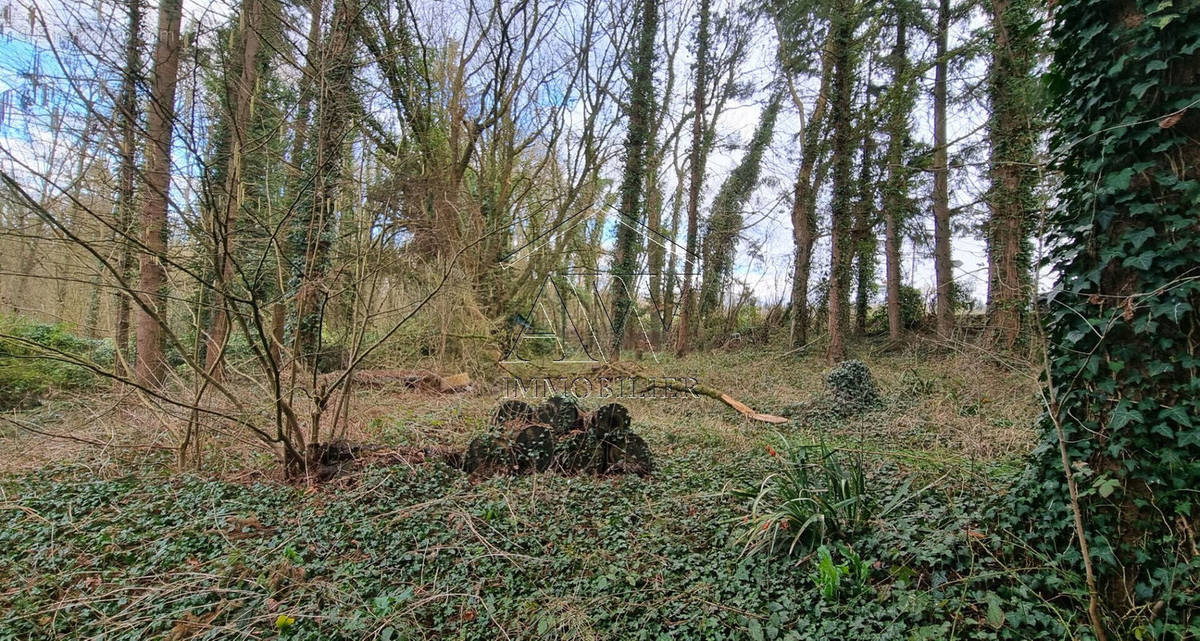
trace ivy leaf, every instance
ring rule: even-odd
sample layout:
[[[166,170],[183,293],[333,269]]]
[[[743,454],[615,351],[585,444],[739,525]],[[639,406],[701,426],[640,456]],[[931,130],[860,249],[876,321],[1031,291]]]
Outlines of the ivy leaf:
[[[1102,498],[1107,498],[1111,496],[1120,485],[1120,480],[1113,478],[1104,476],[1099,478],[1093,483],[1093,487]]]
[[[1147,227],[1136,231],[1130,232],[1126,235],[1127,240],[1132,244],[1132,249],[1137,250],[1149,239],[1154,237],[1157,232],[1153,227]]]
[[[1193,424],[1186,408],[1181,405],[1176,405],[1168,408],[1162,412],[1162,416],[1171,420],[1185,427],[1192,427]]]
[[[996,630],[1003,626],[1005,618],[1005,614],[1001,606],[1001,601],[998,595],[990,591],[985,596],[985,600],[987,604],[987,623]]]
[[[751,639],[755,641],[763,641],[764,637],[764,633],[761,625],[757,619],[751,619],[748,627],[748,631]]]
[[[1114,410],[1111,416],[1108,426],[1110,430],[1118,430],[1135,420],[1142,421],[1142,416],[1139,411],[1128,408],[1127,406],[1121,405]]]
[[[1135,256],[1131,256],[1123,261],[1124,266],[1145,271],[1149,269],[1155,257],[1157,257],[1157,252],[1153,251],[1147,251]]]
[[[1129,188],[1133,174],[1133,170],[1129,167],[1118,172],[1110,174],[1105,178],[1105,188],[1111,191],[1123,191]]]

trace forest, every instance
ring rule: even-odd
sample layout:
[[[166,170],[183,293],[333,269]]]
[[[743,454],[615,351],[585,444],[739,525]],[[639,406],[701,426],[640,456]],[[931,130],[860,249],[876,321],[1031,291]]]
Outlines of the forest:
[[[1200,639],[1200,87],[1200,0],[350,0],[0,0],[0,639],[442,639],[1061,640]]]

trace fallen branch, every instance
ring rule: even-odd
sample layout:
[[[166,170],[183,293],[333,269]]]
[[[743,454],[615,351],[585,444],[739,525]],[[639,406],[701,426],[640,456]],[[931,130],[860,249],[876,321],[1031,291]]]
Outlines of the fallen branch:
[[[757,412],[748,406],[725,393],[715,389],[698,384],[684,385],[680,383],[660,381],[646,388],[643,392],[658,388],[662,388],[689,393],[699,394],[720,401],[750,419],[771,424],[782,424],[787,423],[789,419],[773,415]]]

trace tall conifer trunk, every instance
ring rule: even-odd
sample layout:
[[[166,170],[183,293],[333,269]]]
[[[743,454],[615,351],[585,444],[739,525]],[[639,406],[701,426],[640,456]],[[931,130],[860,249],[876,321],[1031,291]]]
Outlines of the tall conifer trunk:
[[[933,106],[934,147],[933,168],[934,259],[937,292],[936,297],[936,326],[939,336],[948,337],[953,330],[954,320],[952,303],[953,271],[950,240],[951,236],[948,181],[947,104],[948,45],[950,8],[949,0],[939,0],[936,31],[936,55]]]
[[[680,311],[676,349],[679,354],[685,353],[689,346],[689,325],[695,308],[694,275],[699,247],[699,203],[705,168],[704,127],[709,38],[710,0],[699,0],[699,22],[696,43],[696,75],[693,96],[693,123],[689,167],[687,214],[687,223]]]
[[[120,163],[118,173],[117,216],[118,270],[124,280],[132,277],[134,263],[133,242],[136,232],[134,222],[134,204],[136,169],[137,121],[137,80],[141,65],[141,39],[142,11],[141,0],[127,0],[126,6],[128,30],[125,51],[125,60],[118,103],[117,117],[120,134]],[[118,377],[127,376],[130,362],[130,298],[128,292],[119,289],[115,295],[114,370]]]
[[[1029,236],[1032,232],[1033,183],[1036,178],[1033,167],[1036,138],[1034,82],[1031,75],[1036,52],[1034,38],[1036,28],[1027,0],[992,0],[990,4],[993,27],[993,62],[989,79],[989,90],[992,114],[989,126],[991,149],[991,188],[988,198],[991,214],[987,229],[989,277],[988,322],[990,337],[998,348],[1011,349],[1018,339],[1025,311],[1031,301],[1030,249]]]
[[[167,221],[171,175],[171,152],[175,114],[175,101],[179,61],[182,45],[181,38],[182,0],[161,0],[159,7],[158,26],[147,131],[148,145],[145,164],[145,188],[141,218],[141,238],[143,250],[139,258],[140,268],[138,295],[141,300],[136,316],[137,352],[135,368],[136,379],[142,386],[155,387],[162,383],[167,369],[163,346],[164,336],[163,327],[168,321],[165,260],[167,248],[168,228]]]
[[[887,178],[883,199],[885,223],[885,280],[889,338],[893,340],[899,339],[902,328],[901,312],[899,299],[901,282],[900,259],[901,227],[908,204],[908,176],[903,164],[906,142],[908,135],[908,114],[912,106],[912,93],[908,86],[910,81],[907,46],[907,18],[901,6],[893,5],[897,14],[896,39],[891,58],[893,81],[888,93],[887,128],[889,139],[886,154]]]

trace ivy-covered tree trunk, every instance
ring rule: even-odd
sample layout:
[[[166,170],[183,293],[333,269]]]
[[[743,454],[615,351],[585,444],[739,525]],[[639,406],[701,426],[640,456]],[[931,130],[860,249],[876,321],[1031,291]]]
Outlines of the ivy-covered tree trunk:
[[[829,37],[823,49],[821,56],[821,78],[820,87],[802,136],[801,159],[793,192],[793,201],[791,215],[793,234],[794,255],[789,334],[789,347],[796,348],[808,344],[808,323],[809,311],[808,300],[812,261],[812,252],[817,233],[816,197],[817,183],[814,179],[814,174],[826,119],[833,68],[832,55],[834,51],[833,38]]]
[[[228,137],[224,148],[228,150],[225,166],[225,178],[221,194],[223,201],[217,209],[220,214],[213,222],[214,258],[214,296],[216,300],[212,313],[205,367],[215,379],[222,380],[224,371],[223,353],[230,332],[232,303],[225,295],[232,285],[234,274],[233,253],[236,223],[246,189],[244,172],[247,154],[253,145],[249,144],[251,112],[255,97],[259,94],[260,56],[265,13],[274,14],[275,9],[264,7],[264,0],[244,0],[241,7],[232,64],[225,79],[225,133]]]
[[[658,0],[641,0],[638,30],[638,41],[627,110],[628,127],[625,145],[625,162],[620,192],[619,214],[612,274],[613,299],[612,306],[613,335],[612,340],[613,359],[619,358],[627,321],[636,301],[636,285],[634,274],[640,251],[638,244],[642,215],[650,122],[654,100],[654,75],[655,39],[658,23]]]
[[[764,109],[755,132],[742,159],[722,185],[714,199],[711,215],[707,224],[703,244],[703,273],[699,312],[706,328],[711,315],[720,308],[720,300],[724,285],[731,275],[743,220],[743,210],[757,186],[764,153],[771,140],[782,100],[782,94],[776,93]]]
[[[828,309],[828,329],[830,338],[827,353],[828,361],[835,363],[845,359],[845,336],[849,314],[849,293],[853,250],[850,232],[853,212],[852,196],[854,187],[851,176],[852,162],[852,136],[853,130],[851,97],[853,81],[853,58],[850,51],[854,30],[854,22],[849,14],[852,3],[844,0],[835,7],[832,26],[833,68],[831,112],[833,193],[832,201],[831,268]]]
[[[897,15],[895,43],[891,56],[892,83],[885,96],[888,140],[886,155],[887,176],[883,197],[885,225],[885,279],[889,337],[893,340],[899,339],[902,327],[900,300],[901,273],[900,268],[900,256],[901,228],[909,207],[908,174],[904,166],[904,155],[909,135],[908,115],[913,105],[913,93],[910,86],[911,81],[907,47],[907,16],[902,5],[898,3],[894,7]]]
[[[1109,619],[1121,638],[1133,638],[1135,626],[1147,638],[1188,638],[1200,619],[1200,556],[1196,552],[1200,527],[1200,359],[1198,256],[1200,252],[1200,108],[1200,4],[1148,1],[1059,0],[1054,11],[1051,99],[1055,129],[1052,145],[1062,181],[1048,224],[1051,255],[1060,279],[1047,303],[1049,411],[1042,420],[1043,444],[1036,453],[1032,477],[1017,514],[1050,551],[1071,565],[1080,564],[1079,537],[1085,535],[1098,594],[1118,617]],[[1069,510],[1076,489],[1078,511]]]
[[[988,282],[988,324],[991,337],[997,347],[1010,350],[1016,343],[1022,324],[1022,319],[1031,299],[1030,250],[1034,204],[1032,189],[1036,176],[1033,169],[1034,151],[1038,129],[1035,122],[1036,84],[1031,74],[1035,60],[1037,26],[1028,0],[992,0],[993,62],[990,72],[989,89],[992,114],[988,129],[991,146],[991,190],[988,198],[991,214],[987,229],[989,277]]]
[[[859,127],[862,134],[862,157],[858,187],[858,198],[852,235],[853,240],[855,287],[855,333],[861,336],[866,334],[870,297],[875,287],[877,238],[875,232],[877,217],[875,200],[876,186],[872,181],[872,165],[874,161],[875,143],[872,137],[875,120],[871,111],[869,91],[861,113],[866,114]],[[871,64],[867,65],[867,77],[871,78]]]
[[[934,138],[933,167],[934,260],[937,291],[935,305],[936,327],[939,335],[949,336],[953,329],[954,319],[952,298],[953,282],[948,174],[947,107],[948,46],[950,10],[949,0],[939,0],[935,38],[936,46],[935,77],[933,94],[933,134]]]
[[[322,83],[316,100],[317,112],[310,153],[305,159],[313,172],[310,206],[301,208],[293,224],[293,258],[296,262],[295,268],[297,320],[295,356],[315,371],[323,323],[323,298],[336,222],[337,200],[344,168],[344,147],[349,121],[354,59],[353,23],[359,10],[354,0],[339,0],[335,4],[327,38],[320,51]]]
[[[704,141],[708,67],[710,0],[700,0],[696,48],[695,81],[693,93],[693,121],[691,147],[689,155],[689,169],[686,235],[680,310],[676,347],[676,352],[683,355],[689,348],[689,325],[695,312],[694,274],[699,248],[699,203],[704,175],[706,153]]]
[[[116,237],[119,249],[118,268],[123,279],[132,278],[134,259],[133,246],[136,233],[134,222],[134,208],[138,111],[137,84],[140,73],[142,42],[140,33],[142,26],[142,0],[126,0],[127,30],[124,64],[117,113],[117,120],[120,133],[120,160],[118,178]],[[118,377],[128,376],[130,349],[130,297],[127,291],[119,289],[115,295],[114,370]]]

